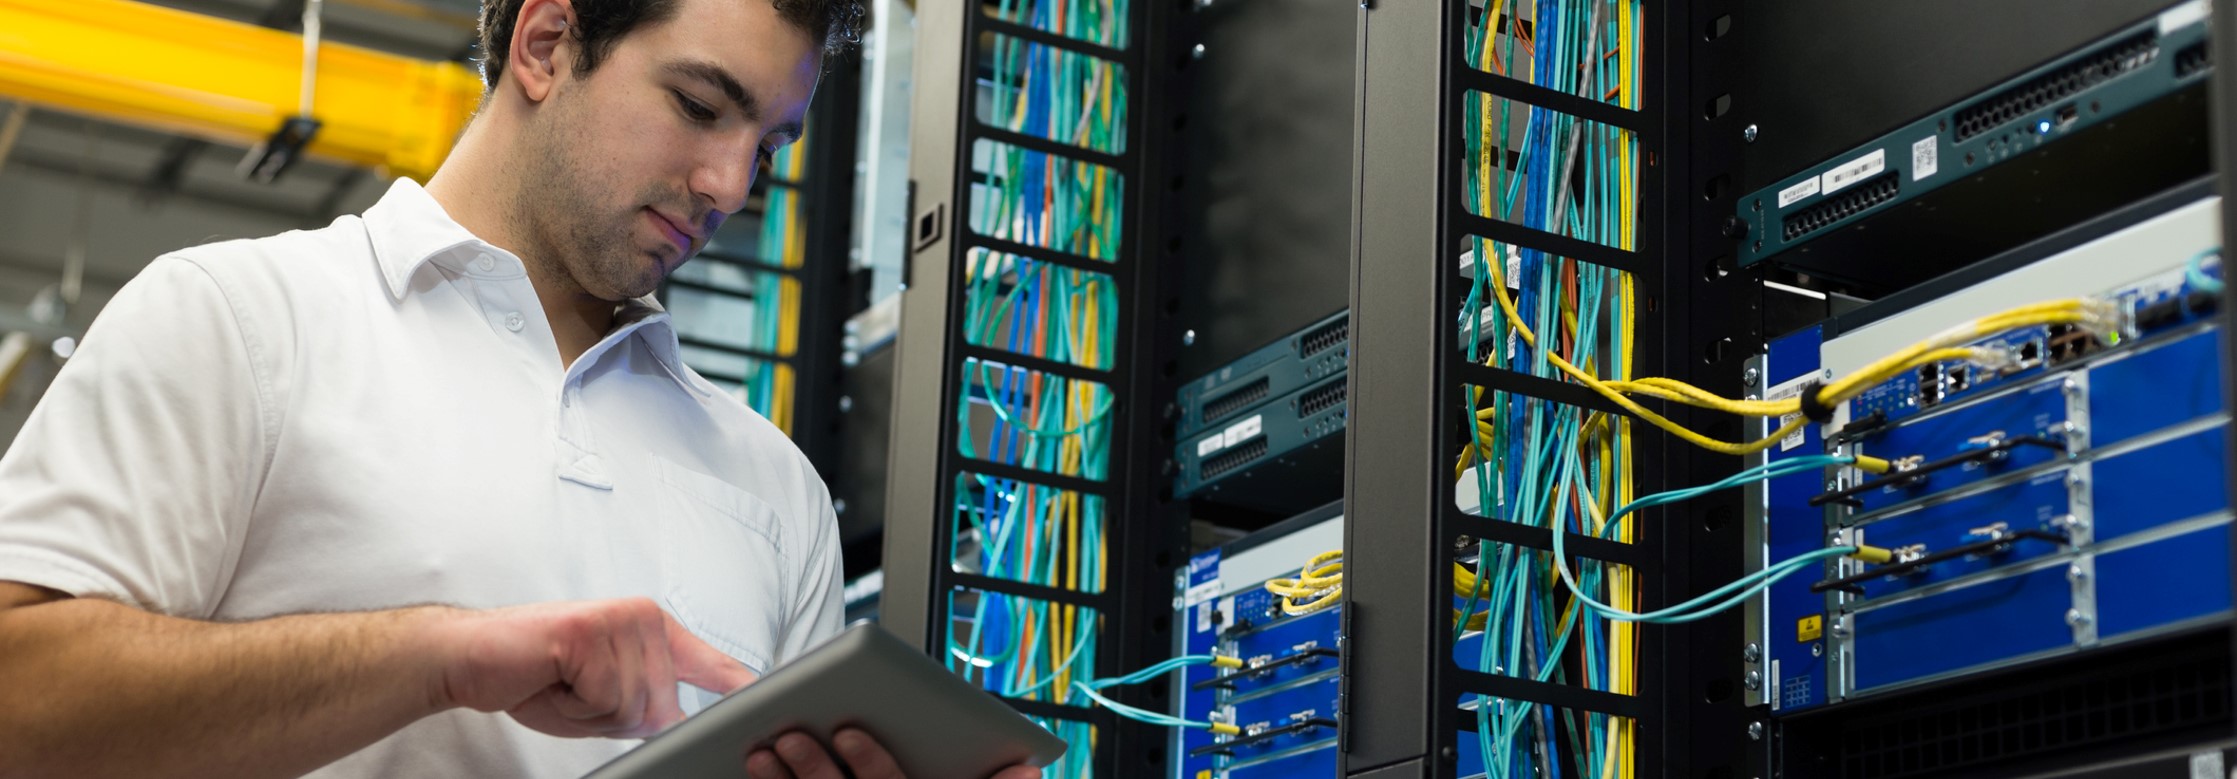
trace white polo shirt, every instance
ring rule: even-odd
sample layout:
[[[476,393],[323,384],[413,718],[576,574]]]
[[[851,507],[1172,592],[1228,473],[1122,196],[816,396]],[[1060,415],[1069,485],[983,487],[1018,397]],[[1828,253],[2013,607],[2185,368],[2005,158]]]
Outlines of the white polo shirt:
[[[480,608],[547,601],[649,595],[702,638],[760,672],[836,633],[843,614],[836,521],[827,492],[805,458],[774,426],[682,364],[668,315],[647,303],[630,304],[612,332],[564,370],[539,300],[515,255],[473,237],[416,184],[401,178],[364,217],[345,216],[323,229],[190,248],[157,259],[109,303],[0,463],[0,577],[84,596],[106,596],[172,616],[239,621],[300,612],[370,610],[434,603]],[[313,775],[319,777],[578,777],[637,742],[545,737],[498,715],[456,710],[424,720]]]

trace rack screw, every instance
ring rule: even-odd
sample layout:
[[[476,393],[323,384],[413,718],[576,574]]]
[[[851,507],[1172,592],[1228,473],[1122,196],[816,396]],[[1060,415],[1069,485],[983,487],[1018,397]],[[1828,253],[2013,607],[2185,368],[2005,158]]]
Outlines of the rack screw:
[[[1745,386],[1752,387],[1756,386],[1760,376],[1759,368],[1749,367],[1743,372],[1743,382]]]
[[[1759,135],[1759,127],[1753,123],[1744,128],[1742,135],[1745,142],[1752,143],[1756,141]]]
[[[1196,331],[1189,329],[1184,332],[1182,340],[1184,346],[1194,345],[1196,338]]]
[[[1749,642],[1744,649],[1743,655],[1746,662],[1753,663],[1758,662],[1761,657],[1761,648],[1759,644],[1755,642]]]
[[[2070,609],[2066,612],[2065,620],[2070,626],[2077,627],[2083,627],[2094,621],[2092,616],[2078,609]]]
[[[1193,58],[1200,59],[1205,55],[1206,47],[1202,44],[1196,44],[1192,50],[1192,54]]]
[[[1746,688],[1752,690],[1760,689],[1762,685],[1762,675],[1757,671],[1751,670],[1745,673],[1743,681]]]
[[[1759,741],[1763,739],[1765,732],[1765,728],[1762,722],[1751,722],[1746,729],[1750,740]]]
[[[854,404],[851,396],[842,395],[837,402],[837,408],[842,413],[846,413],[851,411]]]

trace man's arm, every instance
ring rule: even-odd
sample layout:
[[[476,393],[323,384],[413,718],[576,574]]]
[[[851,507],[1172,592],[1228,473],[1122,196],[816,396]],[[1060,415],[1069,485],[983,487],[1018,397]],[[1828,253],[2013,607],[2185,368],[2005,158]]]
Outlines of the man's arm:
[[[648,599],[534,605],[487,611],[424,607],[376,612],[302,615],[239,623],[209,623],[166,617],[105,600],[66,598],[54,591],[0,581],[0,689],[8,690],[0,708],[0,777],[177,775],[292,778],[334,761],[430,714],[454,708],[506,712],[528,726],[554,735],[643,737],[682,718],[674,697],[677,680],[723,692],[752,681],[752,672],[694,638]]]

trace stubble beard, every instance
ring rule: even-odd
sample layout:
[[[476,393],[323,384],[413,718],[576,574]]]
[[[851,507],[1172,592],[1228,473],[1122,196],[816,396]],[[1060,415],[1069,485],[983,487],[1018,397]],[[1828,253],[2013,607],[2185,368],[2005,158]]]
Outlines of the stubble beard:
[[[529,253],[523,260],[540,268],[549,278],[564,279],[593,297],[616,303],[654,293],[665,274],[662,266],[633,244],[637,208],[619,214],[606,211],[594,195],[603,180],[581,161],[584,143],[566,131],[577,118],[572,110],[562,109],[562,115],[553,116],[533,141],[535,152],[527,156],[511,208],[515,222],[525,227]]]

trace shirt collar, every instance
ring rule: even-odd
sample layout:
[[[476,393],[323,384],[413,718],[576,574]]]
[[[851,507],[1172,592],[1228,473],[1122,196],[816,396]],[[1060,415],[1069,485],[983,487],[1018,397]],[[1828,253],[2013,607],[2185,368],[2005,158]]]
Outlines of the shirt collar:
[[[681,360],[679,335],[674,328],[671,316],[653,295],[622,302],[616,313],[614,326],[616,331],[634,330],[633,335],[653,354],[657,361],[675,381],[694,394],[705,398],[714,394],[702,381],[698,381]]]
[[[502,255],[519,267],[518,256],[480,239],[450,217],[444,209],[417,181],[399,176],[380,200],[362,216],[382,278],[393,300],[402,300],[411,289],[411,279],[424,266],[455,251],[464,250]],[[614,326],[616,332],[631,330],[676,382],[695,394],[705,396],[711,393],[694,380],[680,358],[680,342],[669,315],[654,296],[648,296],[623,302],[617,310]]]
[[[410,289],[411,278],[427,263],[461,248],[498,254],[519,262],[511,253],[478,238],[450,217],[436,200],[411,178],[398,177],[379,201],[365,212],[363,219],[381,274],[393,299],[401,300]]]

